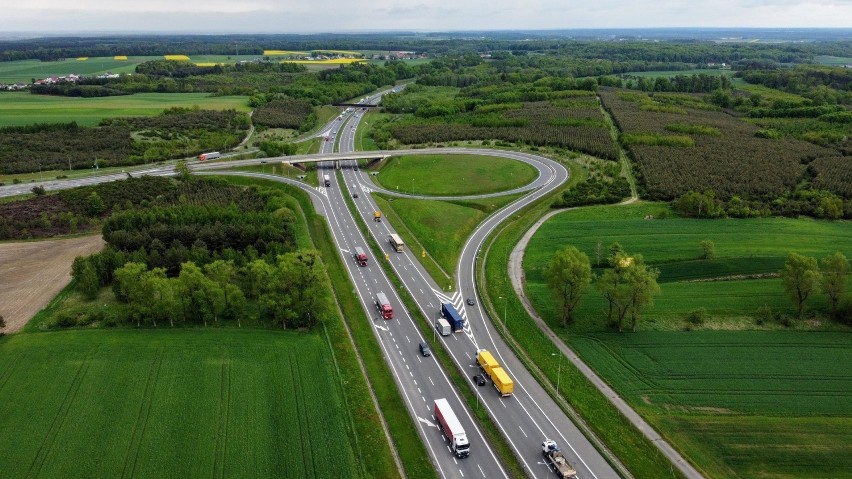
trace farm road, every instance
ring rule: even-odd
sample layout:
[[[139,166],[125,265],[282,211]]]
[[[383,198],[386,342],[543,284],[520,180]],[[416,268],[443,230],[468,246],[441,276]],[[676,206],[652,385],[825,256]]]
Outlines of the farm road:
[[[102,249],[104,244],[101,235],[66,239],[28,242],[0,243],[0,313],[6,321],[6,327],[0,330],[6,333],[12,333],[18,331],[62,289],[71,281],[71,266],[75,257],[91,254]]]

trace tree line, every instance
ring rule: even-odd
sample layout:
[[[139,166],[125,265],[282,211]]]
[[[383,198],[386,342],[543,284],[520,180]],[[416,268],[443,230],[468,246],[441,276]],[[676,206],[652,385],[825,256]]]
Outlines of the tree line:
[[[574,311],[592,283],[607,301],[607,322],[621,332],[628,321],[633,331],[637,328],[643,310],[653,304],[653,298],[661,292],[658,284],[659,270],[646,264],[641,255],[628,255],[617,242],[608,248],[607,267],[599,276],[593,273],[588,256],[573,246],[567,246],[554,253],[544,270],[544,276],[557,301],[560,320],[565,327],[574,322]],[[849,260],[840,252],[836,252],[819,260],[791,252],[779,274],[785,291],[795,306],[798,320],[803,319],[808,301],[821,291],[829,300],[831,317],[842,324],[852,325],[852,298],[848,298],[846,291],[846,279],[849,273]],[[701,244],[704,260],[712,260],[715,256],[715,248],[712,241],[704,240]],[[690,312],[686,320],[696,325],[704,321],[705,312],[698,310]]]

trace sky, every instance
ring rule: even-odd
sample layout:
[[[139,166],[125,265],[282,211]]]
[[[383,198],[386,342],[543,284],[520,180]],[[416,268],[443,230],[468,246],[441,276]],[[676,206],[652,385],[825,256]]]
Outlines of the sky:
[[[89,0],[0,0],[0,32],[99,32],[274,33],[308,33],[411,30],[422,31],[682,27],[852,27],[852,0],[480,0],[414,0],[407,2],[389,0]]]

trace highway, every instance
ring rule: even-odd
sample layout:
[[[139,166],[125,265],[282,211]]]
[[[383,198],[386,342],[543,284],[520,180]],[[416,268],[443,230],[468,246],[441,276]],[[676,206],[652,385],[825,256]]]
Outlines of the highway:
[[[411,251],[395,253],[387,242],[387,236],[395,231],[387,221],[372,222],[376,205],[369,193],[378,189],[364,172],[358,170],[354,160],[343,161],[340,183],[331,161],[320,163],[319,176],[329,175],[332,186],[315,188],[302,182],[270,175],[239,173],[293,184],[309,192],[318,212],[326,217],[338,248],[375,334],[405,402],[440,476],[444,478],[509,477],[480,431],[467,408],[433,357],[424,358],[417,352],[420,341],[442,343],[510,444],[529,477],[546,478],[556,476],[542,460],[541,443],[545,438],[555,439],[577,470],[579,478],[613,478],[619,476],[529,373],[503,341],[481,307],[474,280],[475,261],[485,238],[505,219],[565,182],[569,172],[560,164],[539,156],[510,151],[439,148],[387,152],[391,154],[443,154],[458,153],[500,156],[527,162],[539,170],[538,178],[522,189],[531,193],[492,214],[478,227],[464,245],[457,271],[458,291],[452,294],[445,293],[426,272]],[[358,266],[351,255],[358,245],[369,251],[368,244],[346,204],[345,195],[351,196],[359,192],[356,208],[369,233],[387,255],[389,263],[430,323],[437,317],[441,302],[452,302],[466,320],[464,333],[423,338],[415,322],[423,320],[407,310],[378,262],[386,259],[371,257],[366,267]],[[303,155],[304,159],[343,158],[354,149],[354,133],[364,111],[357,109],[327,124],[330,140],[323,142],[319,155]],[[447,398],[466,431],[471,445],[470,458],[455,459],[433,416],[433,401],[438,398]],[[503,398],[490,383],[483,387],[475,386],[470,377],[478,371],[474,359],[476,351],[482,348],[490,350],[515,382],[515,395]],[[244,165],[299,159],[287,157],[190,164],[198,172]],[[44,188],[51,190],[126,178],[126,173],[43,183]],[[385,292],[394,308],[394,319],[383,320],[375,310],[374,299],[377,292]],[[0,187],[0,197],[29,191],[36,183]],[[170,165],[141,170],[132,174],[174,175]],[[338,137],[342,154],[331,154],[336,142],[332,136]],[[464,300],[469,297],[475,298],[475,306],[468,306]]]
[[[611,478],[619,475],[566,416],[514,355],[487,319],[476,291],[474,268],[478,253],[484,240],[504,219],[558,187],[568,179],[568,172],[563,166],[549,159],[523,153],[490,150],[441,148],[433,150],[413,150],[409,153],[446,154],[457,153],[491,155],[511,158],[531,164],[540,171],[529,187],[535,191],[491,215],[474,232],[464,246],[457,272],[459,290],[453,294],[445,294],[416,259],[416,252],[405,249],[403,253],[396,253],[387,240],[388,235],[396,232],[390,223],[371,221],[378,208],[370,194],[376,187],[354,161],[344,162],[341,171],[347,196],[359,195],[354,200],[358,212],[373,238],[383,249],[392,267],[430,324],[438,317],[442,302],[452,302],[466,320],[465,332],[445,337],[433,335],[432,341],[441,341],[474,390],[514,449],[530,477],[547,477],[552,473],[542,459],[540,445],[545,438],[555,439],[565,451],[581,478]],[[515,382],[515,395],[503,399],[494,387],[479,388],[473,384],[472,375],[479,370],[474,362],[477,349],[486,349],[492,352]],[[340,143],[342,151],[354,151],[355,128],[344,126]],[[466,305],[465,298],[475,298],[474,306]],[[360,119],[357,111],[349,121],[356,122]],[[338,190],[338,185],[334,182],[330,190]],[[332,191],[336,197],[344,191]],[[395,152],[402,155],[410,152]]]

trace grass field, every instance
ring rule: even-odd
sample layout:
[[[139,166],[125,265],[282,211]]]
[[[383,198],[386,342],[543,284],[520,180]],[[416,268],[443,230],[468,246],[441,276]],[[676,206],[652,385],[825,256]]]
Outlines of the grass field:
[[[26,60],[7,62],[0,62],[0,83],[14,83],[19,82],[28,83],[33,79],[40,79],[52,76],[62,76],[70,74],[76,74],[86,76],[93,76],[109,72],[114,73],[134,73],[137,65],[146,61],[157,60],[164,60],[163,56],[157,55],[155,56],[131,56],[124,60],[116,60],[112,57],[83,57],[84,59],[71,58],[59,61],[52,61]],[[233,64],[241,60],[250,61],[261,56],[259,55],[238,55],[190,55],[190,61],[197,64],[216,64],[220,63]]]
[[[594,267],[597,263],[596,244],[601,241],[601,261],[605,263],[606,248],[616,241],[630,254],[642,254],[647,262],[661,270],[659,281],[662,291],[653,308],[648,310],[644,327],[651,329],[678,329],[684,326],[683,319],[689,311],[703,307],[710,315],[712,327],[723,327],[727,321],[734,330],[744,327],[761,306],[768,305],[775,311],[794,314],[794,307],[777,278],[746,279],[742,276],[778,273],[790,251],[821,258],[838,250],[852,258],[852,224],[842,221],[832,222],[807,219],[774,218],[701,220],[674,217],[666,205],[658,203],[638,203],[619,207],[589,207],[561,213],[544,224],[531,240],[524,259],[528,292],[537,310],[547,319],[556,316],[555,304],[541,272],[555,250],[566,245],[574,245],[587,254]],[[577,323],[574,328],[580,330],[600,330],[605,320],[606,300],[591,287],[577,312]],[[717,259],[703,261],[700,240],[714,241]],[[825,309],[828,305],[824,297],[816,296],[808,305],[813,309]],[[702,282],[691,280],[722,278],[737,280]],[[645,220],[646,215],[653,215],[659,219]]]
[[[0,399],[5,411],[0,417],[0,468],[7,477],[202,477],[363,477],[354,446],[347,440],[350,423],[327,341],[319,334],[249,330],[179,330],[68,331],[57,333],[22,334],[0,340]]]
[[[789,477],[851,477],[852,471],[852,374],[847,366],[852,350],[849,333],[780,331],[698,331],[687,333],[661,332],[629,334],[603,333],[568,337],[568,341],[607,381],[651,423],[679,445],[708,476],[716,478]]]
[[[852,256],[852,228],[849,223],[779,218],[711,220],[676,218],[664,203],[639,203],[625,206],[581,208],[556,215],[541,227],[529,244],[524,264],[529,297],[551,328],[706,475],[713,478],[849,477],[852,470],[852,398],[852,374],[847,366],[852,350],[849,329],[826,319],[827,301],[821,294],[809,302],[809,309],[823,312],[815,321],[794,321],[788,331],[779,322],[756,324],[757,309],[764,306],[791,317],[796,313],[778,278],[748,279],[748,275],[775,273],[782,267],[789,250],[820,258],[837,250]],[[541,269],[555,249],[570,244],[579,247],[596,263],[595,244],[601,240],[603,257],[611,243],[619,242],[628,253],[638,253],[660,270],[661,294],[644,314],[638,333],[615,334],[606,324],[606,301],[592,286],[577,311],[577,321],[567,329],[558,324],[552,293],[542,278]],[[707,310],[708,320],[686,333],[685,314],[700,307]],[[710,261],[700,259],[700,240],[713,240],[718,258]],[[732,280],[695,282],[691,280],[723,277]]]
[[[205,93],[145,93],[123,96],[91,98],[75,98],[37,95],[21,92],[8,92],[0,94],[0,126],[18,126],[36,123],[64,123],[75,121],[82,126],[95,126],[104,118],[122,116],[153,116],[170,107],[190,107],[197,106],[206,109],[249,111],[246,96],[230,96],[212,97]]]
[[[519,197],[515,195],[466,201],[452,201],[421,200],[402,198],[391,198],[376,194],[378,204],[383,211],[392,210],[395,217],[389,219],[396,223],[403,222],[403,228],[396,227],[403,239],[415,254],[421,254],[421,246],[430,256],[421,260],[439,285],[446,286],[454,283],[453,277],[462,246],[470,234],[488,215]],[[440,266],[440,270],[429,265],[430,259],[434,261]]]
[[[835,66],[841,66],[843,65],[852,64],[852,57],[842,57],[823,55],[818,55],[814,57],[814,62],[824,65]]]
[[[472,155],[415,155],[393,157],[384,165],[376,178],[379,184],[388,189],[408,193],[424,195],[468,195],[489,193],[503,191],[519,187],[532,182],[536,177],[537,171],[532,166],[513,160],[496,157]]]
[[[26,60],[7,62],[0,62],[0,83],[11,83],[20,82],[29,83],[33,78],[40,79],[52,76],[62,76],[70,74],[77,74],[87,76],[92,76],[108,72],[117,73],[133,73],[137,64],[151,60],[161,60],[162,56],[150,56],[146,57],[130,57],[126,60],[116,60],[112,57],[91,57],[85,60],[80,60],[73,58],[60,61],[44,62],[37,60]]]

